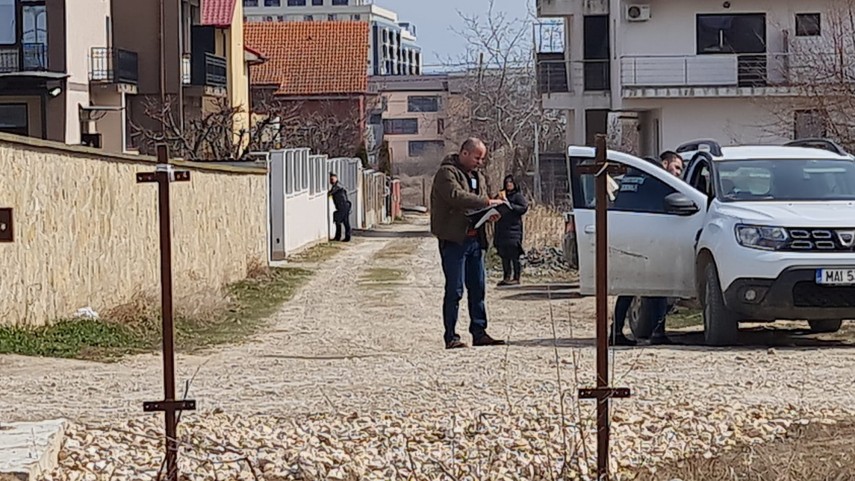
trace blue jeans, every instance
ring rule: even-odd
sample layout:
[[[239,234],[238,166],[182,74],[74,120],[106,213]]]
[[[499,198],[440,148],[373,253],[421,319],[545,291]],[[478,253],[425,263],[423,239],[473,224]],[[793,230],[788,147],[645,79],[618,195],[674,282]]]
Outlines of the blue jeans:
[[[487,318],[485,302],[486,286],[486,276],[483,253],[481,246],[477,238],[467,238],[463,244],[440,240],[439,246],[445,282],[443,305],[444,339],[446,344],[460,339],[456,332],[459,311],[459,304],[463,297],[464,286],[467,292],[468,308],[470,319],[469,331],[475,340],[486,334],[487,324]]]
[[[655,321],[654,328],[652,334],[652,338],[660,338],[665,336],[665,323],[667,314],[669,310],[668,298],[662,297],[651,297],[646,299],[646,306],[649,310],[649,314]],[[619,335],[623,333],[626,317],[634,297],[626,296],[619,296],[616,301],[615,308],[613,329],[611,333]]]

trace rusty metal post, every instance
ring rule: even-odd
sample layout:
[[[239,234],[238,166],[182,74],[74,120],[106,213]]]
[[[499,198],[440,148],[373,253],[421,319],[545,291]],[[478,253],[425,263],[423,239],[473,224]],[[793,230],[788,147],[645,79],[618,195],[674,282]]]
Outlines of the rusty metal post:
[[[165,416],[165,451],[166,481],[175,481],[179,479],[177,461],[178,450],[176,412],[195,409],[195,400],[176,400],[175,391],[173,298],[172,279],[172,261],[170,195],[169,184],[174,181],[185,182],[191,179],[188,171],[174,171],[169,163],[168,152],[166,145],[158,145],[157,150],[158,163],[155,172],[139,173],[137,177],[137,183],[158,183],[158,202],[160,237],[160,259],[161,281],[163,372],[164,388],[164,400],[157,402],[146,402],[143,407],[145,412],[163,411]]]
[[[609,480],[609,455],[610,431],[609,402],[611,398],[623,398],[631,396],[628,388],[611,388],[609,384],[608,347],[608,219],[608,174],[619,174],[623,169],[616,165],[609,165],[607,158],[606,136],[599,133],[596,137],[596,155],[594,165],[580,167],[580,172],[596,175],[595,237],[596,241],[596,371],[596,389],[579,389],[579,399],[597,399],[597,481],[605,481]]]

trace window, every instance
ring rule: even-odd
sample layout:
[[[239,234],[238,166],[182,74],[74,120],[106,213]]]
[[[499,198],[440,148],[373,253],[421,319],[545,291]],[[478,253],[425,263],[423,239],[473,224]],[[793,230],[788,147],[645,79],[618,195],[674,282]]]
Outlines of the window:
[[[802,13],[795,15],[796,36],[821,36],[821,13]]]
[[[413,135],[418,134],[418,119],[413,118],[411,119],[386,119],[383,123],[385,134],[398,135]]]
[[[349,5],[349,1],[347,0],[332,0],[332,5],[335,6],[345,6]]]
[[[287,5],[290,6],[306,6],[306,0],[287,0]],[[278,0],[274,0],[278,3],[280,1]]]
[[[16,13],[15,0],[0,0],[0,18],[4,19],[0,25],[0,44],[7,45],[11,45],[15,44],[17,39],[16,18]]]
[[[675,189],[656,177],[640,170],[630,168],[626,174],[613,178],[619,187],[614,193],[614,201],[609,205],[609,210],[655,214],[666,214],[665,197],[676,192]],[[594,208],[595,202],[595,177],[591,175],[581,175],[573,182],[577,184],[574,190],[574,205],[578,208]],[[591,163],[594,159],[585,159],[585,163]],[[655,168],[651,163],[651,168]]]
[[[27,104],[0,104],[0,132],[25,136],[29,135],[28,118],[28,109]]]
[[[370,115],[369,120],[369,124],[372,125],[379,125],[383,123],[382,116],[382,114],[378,113],[374,113]]]
[[[313,21],[314,19],[315,18],[311,15],[305,15],[303,18],[304,21]]]
[[[441,136],[444,132],[445,128],[445,119],[437,119],[437,134]]]
[[[438,112],[441,107],[441,102],[439,96],[408,96],[408,112]]]
[[[312,0],[312,5],[315,6],[323,6],[324,2],[324,0]]]
[[[337,19],[337,15],[335,14],[328,14],[327,20],[330,21],[336,21]]]
[[[267,7],[280,7],[281,5],[281,0],[264,0],[264,5]],[[290,0],[289,0],[289,4],[290,4]]]
[[[718,185],[721,193],[719,197],[722,201],[847,201],[855,200],[855,166],[850,160],[818,159],[791,159],[783,161],[772,160],[737,160],[721,161],[716,164]]]
[[[259,1],[257,0],[243,0],[243,6],[246,7],[258,7],[259,3]]]
[[[419,157],[432,155],[439,156],[444,153],[445,145],[445,141],[410,141],[408,144],[408,153],[409,157]]]
[[[814,138],[824,138],[828,135],[824,119],[820,111],[816,110],[796,110],[794,113],[794,140]]]
[[[762,54],[766,52],[766,14],[699,14],[696,18],[697,54],[719,54],[724,53],[747,54]]]
[[[354,14],[350,16],[353,21],[360,21],[361,19],[361,15],[359,14]]]

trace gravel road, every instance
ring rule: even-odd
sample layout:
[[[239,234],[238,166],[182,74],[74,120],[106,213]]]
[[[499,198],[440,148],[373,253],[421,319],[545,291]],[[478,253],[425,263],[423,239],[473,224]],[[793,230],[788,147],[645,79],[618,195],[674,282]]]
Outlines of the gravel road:
[[[179,356],[177,378],[182,384],[192,378],[190,397],[198,401],[200,411],[184,414],[184,468],[195,474],[190,479],[252,479],[245,456],[263,479],[407,479],[410,472],[422,471],[422,479],[547,479],[562,469],[582,475],[592,457],[592,403],[575,400],[576,389],[593,383],[593,302],[568,299],[556,290],[550,303],[545,290],[533,286],[517,291],[489,290],[490,333],[512,341],[509,347],[444,351],[439,307],[442,281],[435,240],[427,236],[425,218],[410,223],[388,227],[359,238],[331,261],[318,266],[315,277],[274,318],[269,329],[247,342],[196,356]],[[677,336],[682,345],[613,351],[615,384],[632,388],[633,398],[614,402],[614,466],[625,470],[699,453],[710,456],[734,444],[770,441],[782,435],[793,423],[834,422],[855,413],[855,399],[850,388],[855,377],[855,352],[847,341],[802,339],[762,330],[749,339],[776,345],[735,349],[707,349],[696,345],[697,335]],[[156,437],[161,431],[160,417],[141,414],[142,403],[162,397],[160,357],[146,354],[115,364],[0,356],[0,420],[13,421],[65,417],[75,421],[56,479],[153,479],[161,459]],[[566,400],[561,416],[558,378]],[[389,280],[390,271],[403,279]]]

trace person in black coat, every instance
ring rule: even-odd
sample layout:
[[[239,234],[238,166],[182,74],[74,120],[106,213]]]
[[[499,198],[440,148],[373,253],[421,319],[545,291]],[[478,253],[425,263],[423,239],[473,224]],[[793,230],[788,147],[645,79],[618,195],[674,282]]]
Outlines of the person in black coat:
[[[511,206],[511,211],[500,218],[497,222],[495,228],[494,244],[502,261],[504,277],[498,286],[518,285],[521,277],[521,266],[520,257],[524,254],[523,247],[523,215],[528,211],[528,203],[510,174],[504,178],[504,197]]]
[[[348,195],[346,189],[340,184],[336,173],[330,173],[330,181],[331,187],[329,191],[329,195],[332,199],[335,209],[332,217],[336,227],[334,241],[338,241],[342,240],[342,227],[344,227],[344,237],[343,242],[350,242],[351,238],[350,212],[351,208],[351,203],[348,199]]]

